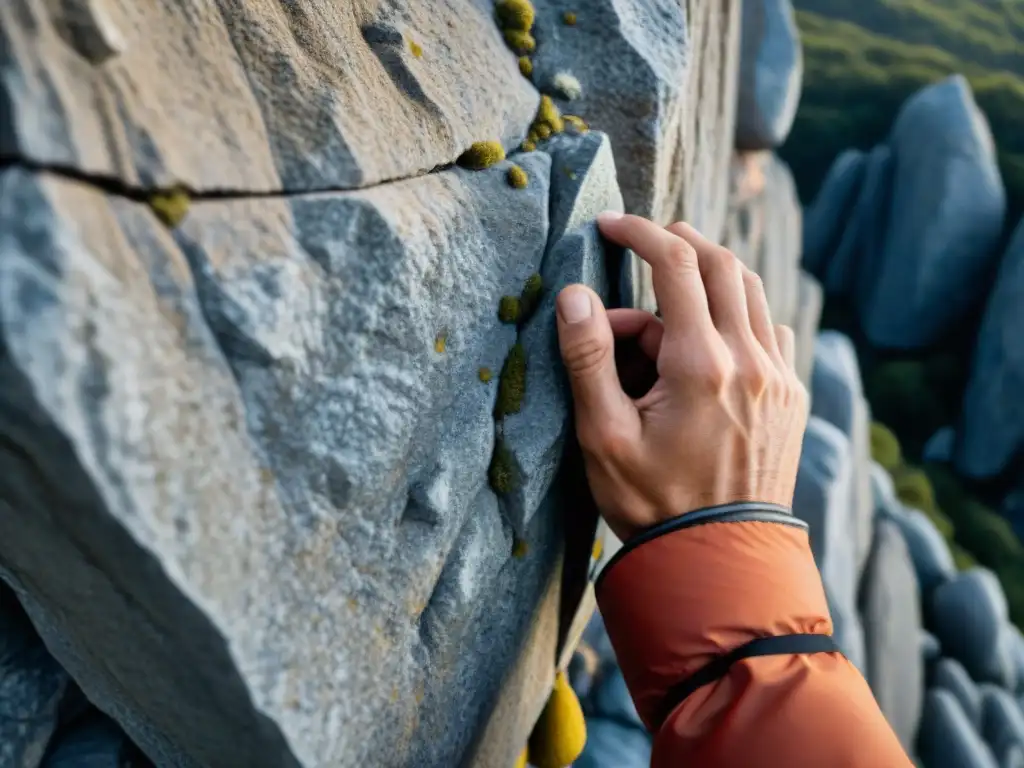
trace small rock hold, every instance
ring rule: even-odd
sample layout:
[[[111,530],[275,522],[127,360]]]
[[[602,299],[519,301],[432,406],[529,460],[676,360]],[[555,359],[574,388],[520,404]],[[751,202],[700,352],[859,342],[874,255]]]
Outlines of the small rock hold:
[[[579,80],[575,76],[568,72],[559,72],[552,78],[552,87],[558,95],[568,100],[574,100],[579,98],[582,94],[582,87]]]
[[[92,63],[97,65],[124,52],[127,46],[124,36],[111,18],[108,10],[105,6],[106,0],[81,0],[71,4],[72,8],[67,14],[66,19],[75,49]]]
[[[446,351],[447,343],[447,338],[446,334],[442,332],[436,336],[434,344],[435,353],[442,354]]]
[[[481,382],[486,383],[490,382],[493,378],[493,374],[492,370],[488,367],[481,367],[478,372],[478,377]]]

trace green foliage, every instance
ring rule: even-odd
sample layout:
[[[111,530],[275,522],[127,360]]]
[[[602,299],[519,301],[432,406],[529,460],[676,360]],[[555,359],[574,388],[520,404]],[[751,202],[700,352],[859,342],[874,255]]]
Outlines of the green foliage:
[[[539,305],[543,292],[543,282],[540,274],[534,272],[525,282],[521,293],[520,300],[522,311],[521,322],[526,322],[533,314]]]
[[[911,458],[918,457],[927,439],[939,428],[946,424],[951,415],[925,362],[918,360],[894,360],[880,363],[873,367],[867,378],[865,389],[873,414],[877,420],[886,424],[898,435],[906,455]]]
[[[877,421],[873,421],[870,426],[870,435],[871,455],[873,459],[890,473],[898,469],[902,462],[902,457],[900,445],[896,436],[889,428]]]
[[[998,159],[1009,197],[1012,222],[1024,207],[1024,132],[1019,128],[1024,105],[1024,5],[1017,0],[947,0],[941,3],[923,0],[798,0],[797,20],[801,31],[805,65],[801,104],[790,137],[780,153],[793,170],[802,199],[811,201],[834,158],[847,147],[869,148],[886,137],[902,103],[920,88],[954,73],[963,73],[969,80],[978,103],[988,117],[998,149]]]
[[[499,420],[510,414],[514,414],[519,412],[525,397],[527,364],[525,349],[520,343],[515,343],[507,356],[500,374],[498,392],[494,410],[495,419]]]
[[[930,464],[924,468],[932,482],[937,502],[952,521],[956,531],[956,543],[974,557],[978,563],[989,568],[997,575],[1007,596],[1011,617],[1018,626],[1024,626],[1024,546],[1008,522],[1002,516],[971,496],[948,465]]]
[[[473,170],[483,170],[505,159],[505,152],[499,141],[479,141],[472,144],[457,160],[458,165]]]
[[[958,571],[966,571],[979,565],[974,557],[965,549],[955,541],[950,543],[950,548],[953,559]]]
[[[897,496],[903,504],[931,514],[937,510],[935,497],[931,482],[927,474],[921,470],[910,466],[904,465],[892,472],[895,491]]]

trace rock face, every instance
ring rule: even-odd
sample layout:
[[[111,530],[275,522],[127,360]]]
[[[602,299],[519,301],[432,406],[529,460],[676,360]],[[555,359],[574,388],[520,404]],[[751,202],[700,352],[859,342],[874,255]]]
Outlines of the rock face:
[[[538,269],[551,288],[582,279],[607,295],[604,255],[590,220],[618,200],[608,141],[595,132],[516,159],[531,181],[524,191],[505,182],[506,163],[478,174],[456,169],[358,192],[195,202],[181,226],[169,233],[145,206],[58,177],[12,169],[0,176],[0,281],[11,298],[0,305],[2,432],[9,449],[0,456],[0,563],[50,649],[87,692],[159,765],[314,765],[455,764],[465,758],[557,559],[560,485],[553,485],[567,416],[564,386],[552,372],[552,292],[517,336],[527,357],[527,392],[521,410],[503,425],[518,487],[498,498],[487,483],[498,381],[481,382],[479,368],[498,370],[518,331],[496,321],[497,302]],[[513,540],[527,542],[527,557],[512,558]]]
[[[935,589],[953,579],[956,574],[956,568],[948,546],[942,535],[928,517],[921,510],[911,509],[900,509],[887,511],[887,516],[899,526],[905,540],[913,562],[922,594],[927,598]]]
[[[1005,208],[1005,193],[996,163],[995,150],[988,124],[974,101],[967,82],[959,75],[918,91],[901,109],[888,142],[894,157],[891,215],[879,260],[879,269],[858,301],[858,314],[867,337],[876,347],[915,348],[930,345],[958,323],[980,297],[1002,227]]]
[[[1006,691],[994,685],[983,685],[982,690],[982,733],[987,743],[1001,766],[1006,765],[1012,757],[1013,753],[1024,748],[1024,716],[1016,700]]]
[[[60,701],[68,685],[68,676],[47,651],[22,608],[10,591],[0,583],[0,765],[12,768],[36,768],[40,763],[57,724]]]
[[[184,185],[196,191],[291,192],[352,188],[418,174],[449,163],[474,141],[493,138],[513,147],[526,135],[540,96],[518,72],[515,56],[507,49],[488,4],[469,0],[313,2],[284,6],[267,0],[201,2],[197,0],[158,0],[133,9],[105,0],[74,5],[82,10],[77,24],[68,24],[42,0],[13,0],[0,11],[0,39],[9,59],[1,94],[10,107],[0,118],[0,153],[44,166],[57,166],[139,187]]]
[[[937,589],[932,596],[930,612],[934,631],[946,653],[960,661],[975,680],[984,681],[1003,682],[999,664],[1000,644],[1007,641],[1003,629],[1007,621],[1007,605],[1001,586],[993,573],[983,568],[974,568],[957,576]]]
[[[930,690],[926,695],[919,742],[919,751],[924,764],[930,768],[997,768],[998,764],[983,740],[974,729],[955,698],[947,690]]]
[[[874,508],[870,472],[870,448],[868,407],[863,392],[856,352],[850,339],[844,335],[833,331],[818,334],[815,346],[814,363],[811,381],[811,412],[839,428],[849,440],[852,466],[847,535],[854,554],[857,575],[863,567],[871,547]]]
[[[853,470],[849,440],[838,428],[821,418],[811,415],[804,438],[793,504],[794,514],[808,523],[812,551],[823,579],[835,625],[834,635],[845,655],[859,668],[864,669],[864,640],[857,611],[858,572],[855,547],[851,538],[852,518],[850,504]]]
[[[801,270],[799,274],[799,282],[797,292],[797,311],[793,323],[796,348],[795,353],[795,368],[800,379],[810,391],[817,332],[820,322],[824,299],[822,287],[814,277]]]
[[[964,397],[961,429],[957,432],[956,465],[958,470],[969,477],[983,478],[995,476],[1007,469],[1014,457],[1024,451],[1024,405],[1019,394],[1024,388],[1024,347],[1020,340],[1020,331],[1024,326],[1024,303],[1020,300],[1024,292],[1024,220],[1018,226],[1002,260],[977,338],[968,387]]]
[[[980,691],[968,673],[961,664],[954,659],[943,658],[936,665],[933,677],[933,685],[949,692],[953,695],[972,726],[976,729],[981,728],[982,714],[982,700]]]
[[[919,636],[921,630],[920,597],[916,576],[905,542],[898,526],[889,520],[881,519],[875,528],[874,546],[861,582],[859,603],[865,638],[866,662],[866,676],[880,706],[904,747],[909,750],[913,748],[921,713],[924,684],[924,672]]]
[[[802,51],[792,6],[789,0],[752,0],[744,3],[741,39],[742,50],[736,134],[736,146],[741,149],[767,149],[779,147],[788,135],[798,107],[803,68]]]
[[[804,213],[802,265],[815,276],[822,276],[824,265],[830,261],[853,210],[865,171],[866,153],[856,149],[849,149],[840,154],[832,164],[814,200]]]

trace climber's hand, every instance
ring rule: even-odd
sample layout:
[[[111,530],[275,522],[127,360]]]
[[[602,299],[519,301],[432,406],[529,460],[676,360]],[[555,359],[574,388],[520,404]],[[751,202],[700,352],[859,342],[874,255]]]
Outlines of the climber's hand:
[[[567,286],[559,295],[557,305],[559,342],[574,394],[577,433],[595,500],[611,528],[622,540],[650,525],[703,507],[739,501],[761,501],[791,506],[807,410],[807,395],[794,370],[794,336],[788,326],[772,325],[761,280],[726,249],[706,239],[682,222],[665,228],[631,215],[604,214],[598,220],[603,236],[630,249],[650,265],[661,319],[638,309],[605,310],[598,296],[584,285]],[[615,337],[632,337],[657,366],[657,382],[643,397],[633,401],[622,389],[614,358]]]

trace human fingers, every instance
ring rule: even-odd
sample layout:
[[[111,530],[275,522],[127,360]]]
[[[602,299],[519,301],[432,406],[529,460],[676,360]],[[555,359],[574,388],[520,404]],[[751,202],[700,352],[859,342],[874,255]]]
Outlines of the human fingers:
[[[788,326],[782,324],[774,325],[774,334],[776,338],[780,352],[781,358],[785,364],[791,371],[795,371],[795,338],[793,330]]]
[[[633,337],[645,355],[652,360],[657,360],[664,333],[664,327],[661,321],[654,315],[647,311],[635,309],[614,309],[606,311],[613,333],[616,338]]]

